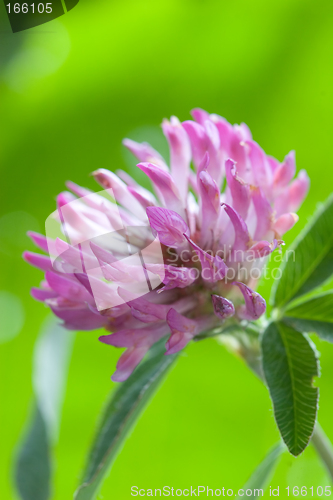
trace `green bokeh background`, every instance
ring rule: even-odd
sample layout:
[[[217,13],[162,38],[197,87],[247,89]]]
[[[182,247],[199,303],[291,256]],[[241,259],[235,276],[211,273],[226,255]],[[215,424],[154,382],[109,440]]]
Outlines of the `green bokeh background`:
[[[140,180],[134,158],[125,153],[120,143],[123,137],[150,141],[164,153],[166,148],[159,126],[163,118],[175,113],[181,120],[188,119],[190,109],[198,106],[222,115],[233,123],[246,122],[265,151],[281,160],[290,149],[296,149],[298,168],[306,168],[311,178],[311,191],[300,212],[300,222],[287,236],[286,243],[291,242],[313,212],[318,201],[324,200],[332,190],[333,38],[333,3],[329,0],[240,0],[233,2],[222,0],[80,0],[78,6],[65,16],[35,29],[12,35],[3,4],[0,5],[0,168],[1,182],[0,211],[0,329],[3,342],[0,346],[0,389],[1,393],[0,438],[0,499],[16,499],[12,483],[12,460],[29,412],[32,395],[31,375],[33,347],[41,325],[49,311],[30,297],[28,290],[42,279],[42,274],[24,263],[21,258],[22,250],[33,249],[25,233],[28,228],[43,231],[44,220],[55,208],[55,197],[68,178],[87,187],[97,188],[88,173],[100,167],[112,169],[123,168]],[[167,485],[179,488],[202,485],[239,489],[278,436],[267,391],[242,363],[212,339],[189,346],[144,414],[126,444],[103,487],[100,499],[130,499],[130,487],[153,488]],[[77,336],[70,368],[59,443],[55,451],[55,500],[70,499],[78,483],[87,448],[91,441],[100,409],[114,385],[110,380],[119,352],[98,342],[99,332],[81,332]],[[271,483],[280,486],[280,498],[286,498],[285,486],[316,486],[329,484],[325,472],[310,446],[298,460],[285,454]],[[321,353],[322,377],[318,382],[321,394],[319,420],[332,440],[333,347],[317,341]],[[267,298],[271,283],[265,283],[261,289]],[[5,333],[12,329],[12,340]]]

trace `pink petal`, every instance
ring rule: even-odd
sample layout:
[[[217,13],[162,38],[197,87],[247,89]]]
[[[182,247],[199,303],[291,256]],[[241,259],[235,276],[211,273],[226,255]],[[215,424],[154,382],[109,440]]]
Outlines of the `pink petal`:
[[[40,254],[32,253],[34,252],[24,251],[23,256],[24,260],[33,266],[38,268],[42,270],[43,271],[49,271],[53,270],[52,264],[50,259],[49,256],[45,256]]]
[[[229,205],[223,203],[222,206],[225,210],[230,219],[235,231],[235,237],[233,245],[233,250],[236,251],[240,250],[240,251],[244,252],[248,249],[248,245],[251,239],[245,222],[233,208]]]
[[[261,188],[251,187],[252,198],[254,205],[257,217],[257,223],[256,230],[254,236],[254,240],[259,240],[263,238],[267,237],[267,233],[272,229],[273,219],[273,213],[272,208],[269,202],[265,196]]]
[[[108,199],[86,188],[80,186],[71,181],[67,181],[66,184],[67,187],[80,198],[83,198],[83,202],[82,207],[86,214],[92,215],[92,211],[88,211],[88,207],[92,208],[96,210],[104,212],[108,211],[113,212],[119,210],[117,206]],[[96,223],[100,220],[100,214],[97,215]],[[110,193],[107,193],[113,198],[113,193],[110,189]],[[85,203],[87,206],[86,208]]]
[[[146,190],[140,186],[128,186],[128,190],[136,199],[141,205],[145,210],[148,206],[153,206],[156,204],[156,200],[153,194]]]
[[[54,290],[46,289],[41,289],[33,287],[30,292],[31,292],[32,297],[36,300],[44,302],[44,301],[48,299],[55,298],[58,296],[57,292],[52,291]]]
[[[204,110],[200,108],[195,108],[191,110],[191,114],[194,120],[198,123],[202,125],[204,124],[206,120],[209,120],[209,113]]]
[[[194,234],[196,232],[198,224],[199,206],[195,197],[193,193],[191,192],[188,193],[186,209],[187,221],[190,231],[190,232]]]
[[[198,328],[196,322],[178,313],[175,309],[171,308],[167,316],[167,322],[171,330],[171,335],[168,340],[166,344],[167,351],[166,351],[165,355],[173,354],[179,351],[185,347],[193,338],[198,332]]]
[[[142,360],[149,349],[149,346],[137,347],[133,346],[133,347],[127,349],[120,357],[117,363],[117,368],[115,372],[111,377],[112,381],[117,382],[122,382],[126,380],[130,376],[134,370]]]
[[[249,156],[252,168],[252,171],[255,185],[260,187],[266,192],[272,181],[272,172],[266,156],[264,152],[260,147],[255,141],[246,141],[246,145],[248,146],[249,150]]]
[[[61,296],[71,301],[76,302],[87,302],[93,305],[95,304],[93,298],[89,292],[85,288],[81,283],[76,280],[75,281],[63,275],[59,274],[49,271],[47,271],[45,277],[51,289]]]
[[[225,164],[226,176],[227,181],[231,194],[233,202],[233,206],[242,218],[245,219],[247,215],[251,199],[250,196],[250,187],[237,175],[235,161],[228,159]]]
[[[181,124],[177,118],[173,116],[170,121],[166,120],[163,121],[162,126],[163,131],[169,143],[170,151],[171,174],[179,190],[182,201],[185,203],[188,189],[188,180],[191,158],[191,149],[188,137],[185,131],[182,127]]]
[[[75,245],[89,239],[106,233],[109,228],[107,217],[101,213],[88,208],[78,199],[74,198],[74,200],[63,203],[62,196],[67,193],[63,193],[57,197],[58,209],[58,213],[63,226],[63,231],[71,243]],[[93,217],[88,216],[93,213]]]
[[[232,139],[235,134],[232,125],[226,120],[222,117],[214,114],[210,116],[215,125],[218,131],[220,140],[220,148],[223,152],[226,158],[231,156],[234,157],[231,153],[231,147]],[[241,140],[239,138],[238,142]]]
[[[115,173],[120,179],[124,181],[127,186],[136,187],[140,186],[139,185],[127,172],[121,169],[117,169]]]
[[[273,227],[274,230],[278,236],[278,237],[282,237],[281,236],[292,228],[298,220],[300,218],[294,213],[287,213],[282,215],[276,220],[276,221]]]
[[[292,212],[296,212],[302,203],[309,189],[310,181],[308,176],[305,170],[301,170],[296,178],[275,201],[275,207],[277,215],[278,216],[284,213]]]
[[[29,231],[27,234],[31,239],[37,247],[38,247],[42,250],[47,253],[49,253],[47,241],[47,239],[45,236],[35,232]]]
[[[97,266],[96,260],[93,256],[82,251],[82,249],[75,246],[70,245],[62,240],[58,238],[55,241],[55,249],[57,253],[58,257],[54,262],[54,269],[61,272],[71,273],[78,272],[83,272],[83,267],[86,269],[91,269]],[[67,263],[69,265],[63,265],[63,262]]]
[[[200,163],[199,164],[197,171],[197,180],[198,182],[199,176],[199,174],[203,171],[207,171],[210,161],[210,157],[208,152],[205,152],[205,153]],[[197,181],[196,184],[196,191],[198,191],[198,183]]]
[[[213,236],[220,211],[220,191],[216,183],[211,176],[206,170],[202,170],[198,176],[198,191],[201,198],[201,205],[200,207],[201,211],[200,216],[201,222],[201,235],[200,242],[203,247],[211,244],[213,240]]]
[[[218,151],[220,147],[220,141],[219,134],[218,130],[213,122],[209,119],[204,122],[204,127],[206,131],[208,137],[209,137],[211,145],[213,148],[214,153]]]
[[[101,282],[91,276],[88,279],[88,276],[82,273],[76,273],[75,276],[91,295],[96,298],[96,302],[98,302],[99,310],[92,306],[88,303],[89,309],[96,314],[100,314],[104,317],[111,318],[112,322],[111,325],[113,330],[119,327],[125,328],[124,320],[129,317],[134,320],[134,319],[130,314],[130,309],[128,305],[122,302],[116,291],[116,287],[110,290],[110,286],[106,283]],[[118,324],[113,320],[119,319]],[[105,303],[103,305],[103,299]],[[92,284],[91,286],[90,280]]]
[[[66,186],[80,198],[94,194],[96,194],[92,191],[86,188],[82,187],[71,181],[67,181],[66,184]]]
[[[193,162],[198,172],[198,170],[206,152],[208,152],[210,158],[210,162],[207,170],[219,186],[220,184],[223,173],[223,166],[221,161],[219,149],[220,145],[219,133],[215,125],[212,121],[206,120],[203,126],[193,121],[186,121],[182,123],[182,125],[186,131],[191,143]]]
[[[112,189],[116,202],[124,207],[134,214],[141,220],[145,220],[145,213],[142,207],[138,202],[128,190],[126,184],[120,179],[112,172],[108,170],[104,169],[99,169],[92,173],[97,182],[102,185],[106,189]]]
[[[124,283],[136,285],[140,282],[146,284],[149,277],[143,268],[141,262],[139,266],[135,263],[139,262],[134,258],[134,264],[128,262],[128,259],[122,259],[127,255],[119,255],[119,260],[109,251],[92,242],[91,241],[90,247],[97,258],[103,275],[106,280],[118,283]]]
[[[252,136],[251,132],[249,128],[245,123],[241,123],[240,125],[234,125],[234,130],[237,131],[242,138],[243,141],[250,141],[252,140]]]
[[[162,170],[157,166],[150,163],[141,163],[137,165],[150,179],[153,184],[156,191],[163,204],[168,208],[174,210],[178,211],[182,211],[182,205],[180,197],[179,191],[173,179],[169,173]]]
[[[85,288],[90,295],[93,296],[93,293],[88,276],[84,273],[74,273],[74,274],[76,278]]]
[[[186,132],[190,140],[193,159],[194,164],[197,170],[206,152],[209,152],[209,142],[210,142],[204,127],[195,122],[189,120],[182,123],[182,125]]]
[[[207,215],[212,217],[216,217],[220,210],[220,192],[215,181],[211,176],[206,170],[202,170],[198,177],[198,188],[201,198],[203,206],[203,212],[207,211]]]
[[[244,180],[248,172],[249,162],[248,155],[244,145],[244,141],[251,140],[251,134],[248,128],[245,124],[241,124],[241,126],[233,126],[220,116],[216,115],[210,115],[210,118],[214,123],[219,133],[221,158],[225,161],[229,158],[231,158],[237,163],[237,170],[240,176],[244,176]]]
[[[77,198],[71,193],[64,191],[57,196],[57,204],[58,208],[60,208],[76,200]]]
[[[274,172],[273,184],[274,188],[278,191],[287,186],[294,176],[296,171],[295,156],[295,152],[291,151],[285,158],[282,164],[277,167]]]
[[[212,295],[212,299],[214,310],[215,315],[221,319],[224,320],[234,315],[235,313],[235,309],[233,303],[225,298],[221,296],[216,295]]]
[[[60,297],[59,298],[46,300],[46,303],[51,309],[55,315],[64,321],[64,327],[73,330],[94,330],[105,326],[107,319],[101,315],[93,313],[87,305],[69,301]]]
[[[189,184],[195,193],[197,193],[198,190],[197,185],[197,177],[194,173],[194,172],[190,170],[189,175],[189,180],[188,178]]]
[[[147,207],[147,214],[154,236],[158,235],[160,242],[168,246],[178,246],[184,243],[184,233],[189,236],[189,229],[187,225],[180,215],[174,211],[158,207]]]
[[[147,282],[147,278],[144,273],[142,267],[138,266],[128,265],[122,263],[122,261],[119,261],[112,264],[102,264],[101,268],[104,278],[108,281],[114,282],[120,284],[132,284],[133,286],[138,285],[139,282],[146,284]]]
[[[145,326],[141,328],[134,328],[120,330],[116,332],[109,335],[104,335],[98,338],[103,343],[117,347],[131,347],[135,346],[139,347],[148,346],[148,348],[168,333],[169,329],[168,325],[165,322],[164,324]]]
[[[253,257],[253,259],[260,258],[264,257],[272,253],[280,244],[285,244],[281,240],[277,240],[275,238],[271,244],[267,241],[263,240],[256,243],[249,249],[249,253],[251,253]]]
[[[256,292],[255,292],[250,288],[244,284],[240,282],[234,282],[231,284],[238,286],[244,297],[245,303],[245,308],[240,310],[240,314],[243,319],[251,320],[255,320],[259,318],[265,312],[266,308],[266,303],[264,299]]]
[[[157,293],[161,293],[163,291],[170,290],[176,288],[185,288],[193,283],[198,277],[198,270],[195,268],[179,267],[175,267],[170,265],[150,264],[145,264],[146,269],[155,274],[159,275],[165,286],[157,291]]]
[[[186,235],[185,236],[193,248],[197,251],[202,268],[201,275],[203,278],[205,280],[213,283],[220,280],[224,278],[227,272],[228,268],[224,261],[218,256],[213,256],[208,253],[204,251],[197,245]]]
[[[149,144],[145,142],[139,143],[130,139],[124,139],[123,144],[133,155],[137,157],[140,162],[148,162],[153,163],[157,165],[164,170],[169,170],[164,160],[160,154]]]
[[[267,160],[271,169],[271,170],[273,173],[279,168],[280,164],[278,160],[271,156],[267,155]]]
[[[111,251],[107,250],[93,242],[90,242],[90,247],[92,251],[98,260],[104,263],[112,264],[115,262],[117,262],[117,258],[113,255]]]
[[[132,314],[135,318],[144,323],[152,323],[166,319],[167,312],[170,308],[166,305],[152,303],[145,299],[141,297],[138,298],[133,294],[127,290],[119,287],[118,289],[118,293],[123,300],[128,304],[131,309]]]

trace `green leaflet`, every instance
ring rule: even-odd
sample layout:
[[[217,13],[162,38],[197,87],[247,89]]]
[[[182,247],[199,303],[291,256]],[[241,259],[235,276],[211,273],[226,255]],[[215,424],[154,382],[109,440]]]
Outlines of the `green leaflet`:
[[[33,384],[35,395],[35,399],[33,413],[23,440],[19,448],[16,462],[15,479],[18,491],[22,500],[49,500],[51,493],[51,444],[57,440],[60,416],[68,366],[75,333],[67,331],[55,322],[53,317],[42,328],[34,352]]]
[[[161,383],[165,375],[178,355],[165,356],[165,340],[162,340],[151,349],[148,359],[140,365],[126,381],[122,383],[113,395],[98,429],[92,449],[88,457],[86,468],[81,486],[76,490],[75,500],[91,500],[95,498],[105,476],[110,469],[125,439],[138,419],[142,411]]]
[[[285,315],[305,319],[319,321],[328,322],[333,324],[333,291],[329,291],[315,296],[295,306],[291,306],[285,311]]]
[[[263,496],[258,490],[262,490],[264,491],[269,481],[273,474],[281,455],[285,449],[283,443],[278,443],[269,451],[262,462],[260,463],[242,489],[243,489],[244,497],[248,498],[252,498],[256,497]],[[246,493],[247,490],[251,490],[253,494],[247,495]],[[237,496],[237,499],[243,498],[243,496]]]
[[[283,318],[283,322],[295,329],[301,332],[308,333],[315,333],[323,340],[328,342],[333,343],[333,324],[319,321],[312,321],[310,320],[286,316]]]
[[[21,444],[18,454],[15,471],[15,479],[18,491],[22,500],[48,500],[50,497],[51,464],[49,444],[45,422],[37,405],[35,405],[33,415],[24,440]]]
[[[319,365],[315,350],[304,335],[283,323],[271,323],[264,332],[262,342],[263,366],[266,382],[273,402],[275,418],[282,437],[292,455],[297,456],[306,448],[312,435],[316,419],[319,393],[318,389],[312,386],[313,378],[319,375]]]
[[[322,205],[310,222],[300,234],[288,251],[289,258],[285,259],[281,265],[282,275],[280,279],[276,282],[272,289],[271,302],[276,307],[282,307],[293,299],[307,293],[321,284],[329,278],[333,272],[333,233],[332,229],[333,211],[333,195],[331,195],[323,206]]]
[[[49,438],[53,442],[57,441],[60,423],[60,418],[67,379],[67,375],[75,334],[74,332],[66,330],[59,324],[57,318],[51,317],[42,328],[41,332],[36,343],[34,354],[33,377],[33,386],[37,401],[42,415],[45,421]]]
[[[290,308],[285,311],[285,315],[283,321],[301,332],[315,332],[324,340],[331,342],[333,342],[333,290],[313,297],[296,306]]]

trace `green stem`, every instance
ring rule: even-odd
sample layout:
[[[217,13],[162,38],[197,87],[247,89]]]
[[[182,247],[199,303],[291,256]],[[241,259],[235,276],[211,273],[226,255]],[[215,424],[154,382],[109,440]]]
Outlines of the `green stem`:
[[[332,444],[328,438],[318,422],[317,423],[311,441],[318,454],[326,467],[333,483],[333,448]]]

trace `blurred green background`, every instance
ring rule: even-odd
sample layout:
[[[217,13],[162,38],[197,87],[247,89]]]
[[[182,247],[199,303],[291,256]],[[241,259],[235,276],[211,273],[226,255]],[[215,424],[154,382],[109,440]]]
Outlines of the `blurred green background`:
[[[0,216],[0,389],[1,393],[0,438],[0,499],[16,499],[12,483],[12,460],[29,412],[32,396],[31,372],[34,343],[48,310],[29,296],[29,289],[42,279],[42,273],[26,265],[21,258],[22,250],[33,248],[24,233],[29,229],[44,231],[44,220],[55,208],[55,197],[68,178],[86,187],[97,188],[88,173],[100,167],[112,169],[124,168],[139,179],[134,160],[120,145],[123,137],[150,141],[165,154],[166,145],[159,127],[163,117],[174,114],[184,121],[194,106],[223,115],[232,123],[246,122],[265,151],[281,160],[289,150],[296,149],[298,168],[306,168],[311,178],[311,191],[300,212],[300,221],[286,239],[287,243],[292,240],[313,212],[318,201],[323,201],[332,190],[333,38],[333,5],[332,1],[288,0],[240,0],[233,2],[222,0],[94,0],[80,0],[78,6],[66,15],[43,26],[12,35],[2,2],[0,8],[0,173],[1,177]],[[130,436],[101,492],[100,499],[130,499],[130,487],[153,488],[166,485],[182,488],[201,485],[239,489],[278,436],[267,391],[242,363],[212,339],[189,346]],[[100,409],[114,385],[110,380],[119,352],[98,342],[99,332],[81,332],[77,336],[70,368],[59,443],[55,451],[55,500],[70,499],[77,485]],[[286,499],[285,486],[313,486],[329,484],[325,472],[310,446],[299,459],[284,455],[271,484],[283,489],[279,496]],[[321,353],[322,377],[318,382],[321,394],[319,420],[333,441],[332,409],[333,349],[331,345],[317,342]],[[261,289],[267,298],[271,283],[267,283]]]

